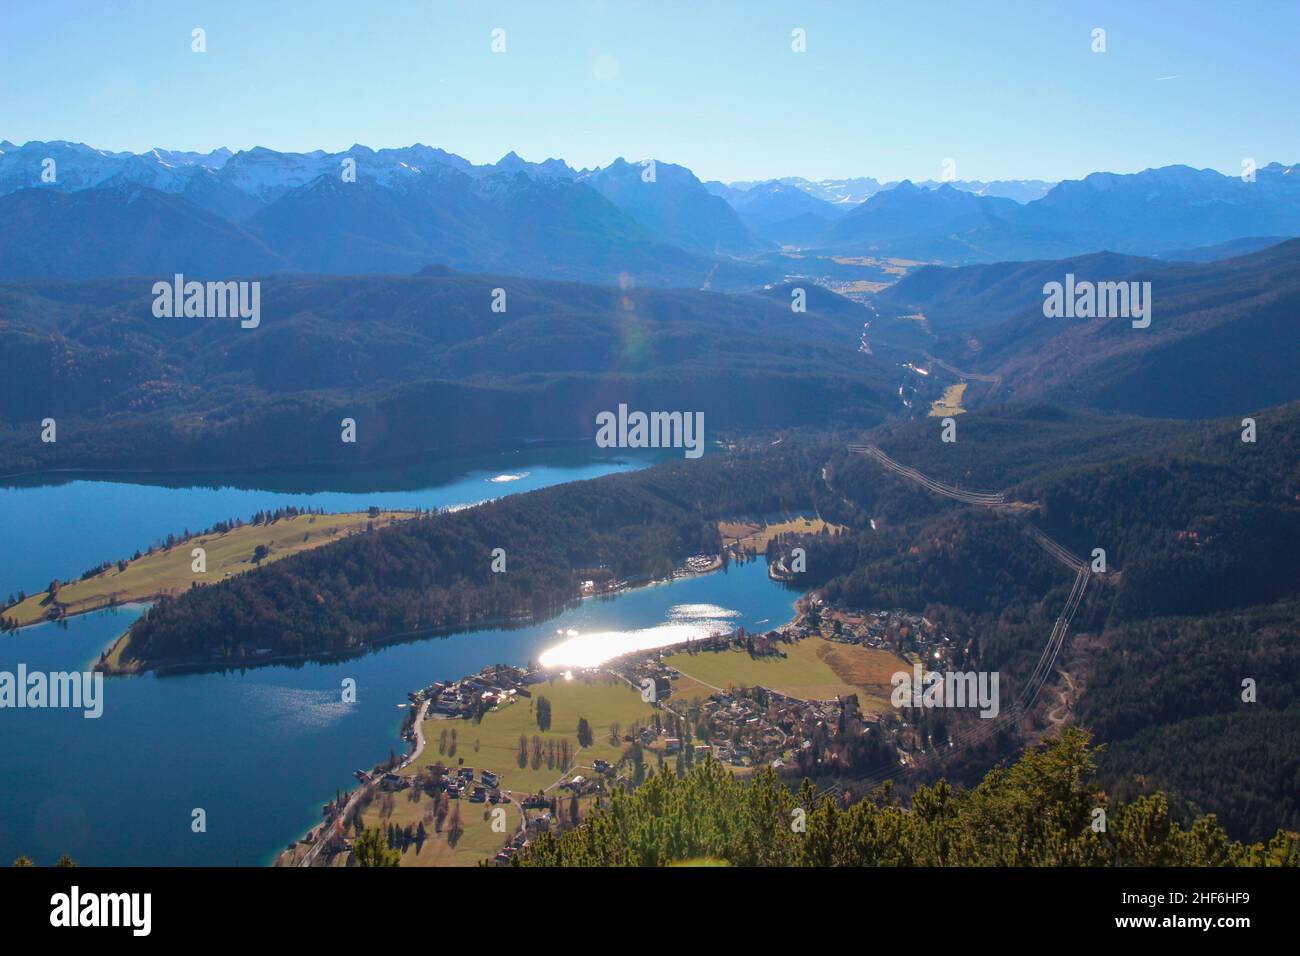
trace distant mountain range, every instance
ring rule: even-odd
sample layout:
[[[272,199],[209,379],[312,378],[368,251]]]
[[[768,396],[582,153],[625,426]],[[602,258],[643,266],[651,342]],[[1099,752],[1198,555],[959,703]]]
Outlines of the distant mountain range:
[[[1101,173],[1053,185],[1042,181],[882,183],[870,178],[813,182],[797,178],[733,184],[703,183],[687,168],[662,161],[631,162],[621,158],[601,169],[575,169],[558,158],[532,163],[511,152],[494,164],[477,165],[444,150],[422,145],[376,151],[360,144],[341,152],[284,153],[259,147],[245,151],[114,153],[63,141],[0,144],[0,279],[77,278],[184,273],[219,277],[292,271],[341,274],[415,271],[427,265],[596,283],[743,290],[779,282],[792,274],[829,275],[846,260],[894,259],[954,264],[1068,257],[1103,251],[1166,258],[1204,259],[1239,253],[1300,232],[1300,166],[1265,165],[1252,181],[1176,165],[1129,175]],[[790,249],[813,253],[812,261],[795,263]]]
[[[820,244],[837,252],[895,256],[952,264],[1076,256],[1100,250],[1155,257],[1243,240],[1300,235],[1300,166],[1273,164],[1259,169],[1253,183],[1214,172],[1175,165],[1128,175],[1096,173],[1081,180],[1058,183],[1043,198],[1023,204],[995,196],[980,196],[945,185],[931,191],[906,183],[876,194],[826,229]]]
[[[758,187],[774,185],[793,187],[813,197],[835,205],[857,205],[877,193],[896,187],[901,181],[882,182],[870,177],[813,181],[800,177],[785,177],[773,180],[739,181],[726,184],[715,181],[706,182],[706,187],[730,201],[736,195],[747,193]],[[963,191],[981,195],[1008,198],[1023,203],[1042,198],[1056,183],[1040,180],[970,181],[957,180],[947,181],[926,180],[915,182],[919,187],[934,189],[946,184]]]
[[[6,143],[0,161],[0,278],[77,278],[179,272],[209,276],[297,271],[333,273],[412,272],[428,265],[615,284],[625,274],[643,285],[748,288],[761,285],[773,270],[757,271],[731,257],[768,248],[768,243],[750,234],[730,207],[708,194],[687,170],[663,164],[656,183],[642,183],[639,168],[620,161],[603,170],[580,174],[557,160],[529,164],[512,153],[493,166],[477,167],[454,155],[428,147],[373,151],[361,146],[342,153],[280,153],[259,148],[239,153],[182,154],[156,150],[142,156],[103,153],[75,143],[28,144],[19,150]],[[54,159],[55,183],[37,186],[45,157]],[[355,162],[355,181],[344,180],[350,164]]]

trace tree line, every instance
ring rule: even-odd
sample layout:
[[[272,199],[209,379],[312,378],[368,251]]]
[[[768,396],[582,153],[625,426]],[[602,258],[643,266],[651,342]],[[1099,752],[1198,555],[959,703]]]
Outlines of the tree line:
[[[1300,866],[1300,834],[1280,830],[1268,841],[1249,844],[1232,841],[1210,814],[1182,827],[1171,816],[1166,796],[1158,791],[1122,804],[1092,785],[1097,751],[1086,732],[1069,729],[1040,748],[1029,747],[1012,766],[992,769],[977,787],[962,790],[944,780],[919,789],[906,809],[887,786],[846,806],[838,796],[819,796],[809,780],[794,793],[767,768],[747,782],[710,759],[683,775],[652,772],[636,791],[617,790],[575,829],[559,836],[544,833],[515,859],[518,866],[660,866],[675,862],[704,859],[745,866]]]

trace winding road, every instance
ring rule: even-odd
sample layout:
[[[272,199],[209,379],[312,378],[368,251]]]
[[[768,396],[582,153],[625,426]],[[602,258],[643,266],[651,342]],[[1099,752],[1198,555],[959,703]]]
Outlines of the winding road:
[[[430,700],[423,700],[414,722],[415,746],[394,772],[403,769],[412,763],[421,755],[426,743],[423,731],[423,725],[430,704]],[[350,794],[342,812],[330,818],[335,821],[347,820],[360,800],[375,787],[382,778],[381,773],[364,782]],[[311,867],[328,841],[332,828],[328,822],[322,822],[319,832],[301,861],[297,865],[303,867]]]
[[[1080,606],[1091,576],[1088,564],[1040,529],[1026,521],[1025,526],[1030,537],[1050,555],[1075,573],[1073,587],[1051,631],[1034,669],[1014,704],[993,718],[983,719],[953,734],[948,748],[934,747],[918,756],[909,764],[901,764],[880,773],[829,787],[818,794],[818,798],[839,794],[847,790],[868,791],[886,782],[931,764],[946,752],[976,745],[1017,722],[1032,710],[1043,685],[1052,672],[1074,616]],[[896,461],[876,446],[868,444],[849,444],[849,452],[870,456],[888,470],[915,483],[936,494],[968,504],[997,509],[1001,512],[1015,514],[1003,493],[966,491],[938,481]]]
[[[999,506],[1007,503],[1004,495],[1000,492],[974,492],[965,490],[937,481],[912,468],[899,463],[873,444],[849,444],[848,450],[854,453],[868,455],[893,472],[914,482],[939,495],[968,504],[984,506]]]

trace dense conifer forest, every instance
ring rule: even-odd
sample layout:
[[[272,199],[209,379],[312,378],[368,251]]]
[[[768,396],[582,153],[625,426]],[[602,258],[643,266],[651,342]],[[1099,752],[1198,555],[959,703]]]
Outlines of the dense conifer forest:
[[[1097,752],[1084,732],[1072,728],[1046,746],[1027,750],[1013,765],[994,767],[977,787],[965,790],[941,781],[917,790],[907,808],[886,788],[843,809],[835,796],[821,796],[808,781],[794,793],[768,769],[747,782],[711,760],[682,777],[656,772],[632,794],[616,789],[607,803],[575,829],[558,836],[543,834],[517,858],[518,866],[662,866],[681,862],[768,866],[1300,866],[1300,838],[1281,830],[1249,845],[1231,840],[1211,814],[1181,826],[1171,815],[1166,795],[1157,791],[1122,803],[1098,788],[1094,775]]]

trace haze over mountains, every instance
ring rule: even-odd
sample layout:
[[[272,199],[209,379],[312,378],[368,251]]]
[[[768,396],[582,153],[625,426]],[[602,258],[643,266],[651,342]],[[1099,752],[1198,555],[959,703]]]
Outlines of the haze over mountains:
[[[947,188],[978,196],[1001,197],[1022,203],[1042,198],[1054,185],[1037,179],[995,182],[959,181],[943,182],[928,180],[913,184],[909,181],[882,183],[871,177],[813,182],[801,177],[785,177],[780,179],[726,184],[715,181],[705,183],[706,189],[729,202],[741,214],[747,224],[759,234],[784,244],[802,247],[821,245],[833,223],[874,196],[903,186],[929,190]]]
[[[771,185],[792,186],[816,198],[838,206],[852,206],[864,201],[877,193],[897,186],[901,181],[882,182],[872,177],[861,177],[812,181],[798,176],[769,180],[739,181],[728,183],[709,181],[704,185],[730,201],[733,197],[749,192],[758,187]],[[1027,180],[977,181],[950,180],[951,184],[956,188],[977,194],[1014,199],[1018,202],[1027,202],[1043,197],[1056,183],[1040,180]],[[926,180],[914,183],[923,188],[937,188],[948,181]]]
[[[425,146],[374,152],[358,146],[344,154],[283,154],[264,149],[197,156],[156,151],[144,156],[106,155],[79,145],[35,144],[0,155],[0,221],[7,225],[0,243],[0,277],[94,277],[179,271],[208,276],[296,271],[337,273],[412,272],[433,263],[471,270],[615,283],[622,272],[633,272],[643,284],[698,287],[712,274],[717,283],[745,289],[761,284],[762,276],[669,242],[687,238],[676,209],[694,181],[666,168],[660,204],[630,204],[644,217],[641,222],[605,198],[603,191],[620,192],[629,170],[616,165],[578,182],[577,173],[557,161],[531,165],[511,154],[493,167],[474,167],[458,157]],[[759,247],[727,206],[700,190],[698,196],[717,206],[692,212],[697,251],[712,238],[729,252]],[[56,161],[56,183],[32,189],[27,183],[40,180],[41,158],[47,154]],[[345,182],[341,174],[343,159],[356,161],[356,182]]]
[[[494,164],[476,165],[447,151],[423,145],[375,150],[359,145],[343,152],[284,153],[259,147],[245,151],[113,153],[63,141],[16,146],[4,140],[0,155],[0,278],[87,278],[184,272],[218,277],[292,271],[335,273],[413,272],[427,265],[599,283],[742,290],[813,272],[787,254],[792,247],[830,257],[890,257],[955,264],[1074,256],[1103,250],[1145,256],[1206,258],[1201,248],[1222,245],[1225,256],[1261,239],[1300,235],[1300,167],[1273,164],[1259,168],[1254,181],[1176,165],[1127,175],[1102,173],[1053,185],[1040,181],[882,184],[871,178],[813,182],[795,177],[758,183],[703,183],[685,166],[618,159],[602,169],[576,170],[557,158],[531,163],[511,152]],[[355,181],[344,181],[346,161],[355,162]]]

